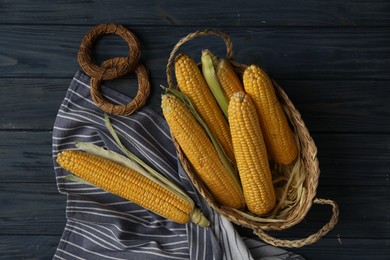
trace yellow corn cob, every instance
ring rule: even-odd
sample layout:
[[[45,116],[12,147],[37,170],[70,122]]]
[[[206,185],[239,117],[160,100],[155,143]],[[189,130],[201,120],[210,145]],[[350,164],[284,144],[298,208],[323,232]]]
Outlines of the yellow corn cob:
[[[242,92],[236,92],[231,98],[228,109],[229,120],[234,150],[239,174],[247,207],[253,213],[259,215],[268,213],[275,205],[276,199],[269,163],[267,157],[267,153],[255,106],[249,96]]]
[[[240,185],[237,179],[230,175],[221,162],[214,147],[211,142],[206,133],[196,120],[192,114],[178,98],[172,95],[162,95],[162,110],[165,118],[170,128],[172,135],[177,141],[187,158],[202,181],[219,204],[237,209],[242,208],[245,204]]]
[[[266,144],[272,158],[277,162],[283,164],[288,164],[295,160],[298,154],[297,147],[292,131],[289,126],[286,115],[284,113],[275,93],[272,82],[266,73],[261,69],[255,65],[251,65],[244,71],[243,82],[246,93],[249,94],[255,105],[257,110],[260,122]]]
[[[229,100],[235,92],[244,91],[244,88],[238,76],[235,72],[229,61],[225,59],[221,59],[218,63],[216,67],[217,76],[221,86],[225,92]]]
[[[229,159],[234,163],[234,155],[227,120],[222,113],[201,72],[192,58],[185,54],[179,54],[175,60],[175,74],[180,89],[191,101],[197,111],[205,122],[208,127],[220,143]]]
[[[178,223],[185,223],[190,222],[194,207],[191,203],[171,191],[139,173],[127,167],[95,155],[77,151],[67,150],[58,154],[57,161],[61,167],[71,172],[80,177],[84,180],[92,184],[109,192],[131,201],[153,212]]]

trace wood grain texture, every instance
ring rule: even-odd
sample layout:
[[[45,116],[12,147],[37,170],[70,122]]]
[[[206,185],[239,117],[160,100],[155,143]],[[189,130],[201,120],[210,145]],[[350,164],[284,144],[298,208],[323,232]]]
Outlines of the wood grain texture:
[[[51,78],[0,78],[0,102],[2,105],[1,110],[3,114],[0,118],[0,128],[12,130],[51,130],[59,108],[65,96],[65,94],[72,80],[72,77],[63,79]],[[103,84],[108,87],[116,90],[134,98],[138,90],[138,82],[135,75],[131,74],[119,80],[105,81]],[[151,106],[160,112],[161,92],[160,83],[161,85],[163,80],[152,80],[153,88],[146,105]]]
[[[29,1],[0,1],[0,23],[8,23],[59,24],[72,24],[76,25],[83,24],[94,25],[100,23],[112,22],[139,25],[168,25],[172,26],[187,25],[201,25],[208,26],[212,24],[218,26],[316,26],[376,26],[390,25],[390,19],[388,15],[390,6],[388,1],[382,0],[370,1],[366,0],[356,1],[351,0],[339,1],[335,0],[329,1],[314,0],[310,1],[294,0],[286,4],[282,1],[265,0],[260,2],[252,0],[243,2],[236,0],[225,2],[201,0],[196,2],[196,7],[190,3],[172,0],[152,1],[122,1],[116,0],[107,2],[95,0],[91,1]]]
[[[2,205],[2,209],[0,212],[0,234],[5,235],[25,234],[34,235],[56,235],[61,234],[65,225],[65,216],[64,207],[65,209],[66,196],[58,192],[55,183],[46,184],[40,183],[0,183],[0,205]]]
[[[386,0],[307,1],[303,0],[281,1],[197,1],[192,4],[176,0],[140,1],[72,1],[25,1],[0,1],[0,141],[0,163],[2,167],[0,189],[0,259],[49,259],[53,256],[65,224],[65,195],[59,194],[56,187],[51,156],[51,131],[57,111],[72,78],[79,67],[76,58],[79,45],[86,32],[96,24],[110,22],[121,23],[137,34],[141,42],[141,60],[149,69],[153,87],[151,96],[147,105],[160,112],[160,84],[165,84],[165,68],[170,51],[179,39],[198,29],[213,28],[222,30],[232,37],[237,62],[248,64],[254,63],[261,66],[281,84],[301,114],[317,145],[321,172],[317,196],[336,200],[340,207],[340,220],[336,228],[314,245],[290,250],[301,254],[307,259],[389,259],[390,249],[390,186],[389,177],[390,139],[389,108],[390,88],[390,2]],[[301,238],[320,228],[329,217],[330,209],[325,206],[314,206],[302,223],[288,231],[272,233],[278,237]],[[108,36],[99,40],[94,50],[94,57],[98,63],[109,57],[127,55],[127,47],[118,37]],[[209,37],[188,43],[181,49],[200,61],[200,50],[206,47],[221,56],[225,56],[225,47],[219,38]],[[130,86],[136,82],[130,76],[126,79],[104,83],[133,97],[135,89]]]
[[[308,246],[304,248],[296,249],[291,250],[298,253],[299,253],[303,256],[308,260],[327,260],[331,259],[340,260],[348,260],[353,259],[364,260],[369,259],[388,260],[390,252],[390,247],[388,246],[390,242],[389,238],[385,239],[377,239],[373,238],[369,239],[333,238],[329,239],[325,238],[315,244]]]
[[[386,134],[374,134],[370,135],[364,134],[313,134],[314,140],[318,148],[318,157],[321,171],[320,178],[320,185],[353,186],[367,186],[390,185],[388,177],[389,175],[389,164],[388,159],[390,156],[389,145],[390,147],[390,137]],[[2,182],[7,183],[54,183],[54,177],[51,153],[51,132],[0,132],[0,138],[2,141],[0,145],[0,162],[3,166],[2,178]]]
[[[390,254],[390,250],[388,246],[389,240],[373,239],[356,239],[344,238],[340,240],[337,238],[323,238],[320,241],[313,245],[298,249],[288,249],[288,250],[299,253],[304,256],[306,260],[327,260],[331,259],[342,260],[350,260],[352,255],[356,260],[366,260],[368,256],[372,257],[379,260],[388,260],[388,255]],[[4,236],[0,235],[0,239],[3,243],[0,243],[0,250],[2,253],[0,257],[1,260],[28,259],[51,259],[55,252],[55,249],[60,239],[60,235],[50,235],[34,236],[24,235]]]
[[[236,60],[241,63],[248,64],[257,64],[261,66],[275,79],[313,79],[328,80],[343,79],[354,80],[369,79],[373,80],[390,79],[390,33],[387,28],[353,28],[349,29],[341,28],[325,28],[320,30],[316,28],[242,28],[230,27],[221,29],[230,35],[235,46]],[[2,77],[35,77],[51,78],[55,77],[70,78],[79,67],[76,56],[81,40],[91,27],[87,26],[2,26],[0,28],[0,66],[2,70]],[[199,27],[180,27],[174,30],[169,27],[146,27],[128,26],[140,39],[142,46],[142,60],[149,70],[152,78],[166,78],[165,69],[169,54],[177,41],[191,32],[205,28]],[[225,55],[225,47],[221,39],[214,36],[200,39],[185,45],[180,51],[187,52],[197,60],[200,60],[201,49],[208,48],[221,56]],[[128,46],[118,37],[103,37],[96,47],[97,56],[96,60],[100,60],[115,56],[125,56],[128,52]]]
[[[388,188],[390,184],[389,177],[389,162],[390,152],[389,148],[390,142],[390,138],[388,134],[313,134],[312,136],[318,148],[318,157],[320,165],[320,185],[351,186],[365,186],[386,185]],[[359,196],[363,196],[361,193]]]
[[[380,136],[376,135],[369,136],[365,135],[320,135],[313,136],[318,142],[321,171],[318,192],[318,197],[336,200],[339,204],[341,212],[339,225],[328,236],[335,236],[339,235],[350,238],[368,238],[374,232],[376,237],[386,238],[390,236],[390,227],[386,224],[388,220],[388,204],[390,200],[390,183],[388,177],[388,165],[385,159],[389,157],[388,147],[390,139],[384,135]],[[2,183],[0,187],[0,205],[7,205],[0,214],[0,233],[25,232],[30,229],[32,234],[48,234],[44,232],[58,232],[63,225],[65,196],[58,193],[55,183],[51,163],[51,155],[47,153],[49,147],[47,141],[50,133],[32,133],[14,132],[5,134],[0,131],[0,136],[4,141],[1,151],[12,151],[3,157],[4,162],[11,161],[20,162],[15,168],[15,163],[2,163],[7,166],[2,177]],[[326,206],[314,206],[305,220],[296,228],[281,232],[282,237],[305,236],[318,229],[330,218],[330,208]],[[36,161],[45,162],[35,167],[36,173],[30,176],[26,176],[33,168]],[[25,151],[30,151],[27,157],[23,155]],[[368,140],[364,143],[359,142],[364,138]],[[387,140],[381,145],[379,140]],[[26,222],[32,223],[26,226]],[[360,224],[365,221],[365,225]]]
[[[22,183],[16,183],[12,184],[4,184],[0,185],[0,202],[5,205],[0,213],[0,235],[58,235],[62,233],[65,223],[65,216],[64,209],[66,196],[58,193],[54,184]],[[378,210],[378,208],[385,209],[390,199],[390,193],[388,187],[384,186],[372,187],[358,187],[320,186],[318,193],[318,197],[336,200],[340,207],[340,215],[339,222],[335,228],[325,237],[330,238],[351,238],[361,239],[374,237],[377,238],[388,239],[390,235],[390,228],[387,224],[388,212],[385,210]],[[303,221],[297,225],[285,231],[274,231],[269,233],[277,238],[286,239],[294,239],[303,238],[313,233],[319,229],[330,219],[331,211],[330,207],[314,205]],[[241,232],[244,236],[250,236],[252,231],[240,228]],[[357,197],[357,193],[362,195]],[[6,203],[10,201],[14,203]]]
[[[51,146],[52,141],[51,136],[51,132],[0,132],[0,140],[3,140],[0,144],[0,162],[3,167],[2,174],[1,172],[2,183],[49,183],[54,187],[55,179],[52,157]]]
[[[1,251],[0,258],[2,260],[31,259],[37,260],[40,259],[52,259],[54,255],[61,236],[59,235],[0,235],[0,253]]]
[[[349,80],[284,80],[279,82],[301,114],[309,130],[314,133],[340,132],[349,133],[363,132],[376,133],[390,132],[390,123],[388,119],[390,115],[390,81],[364,80],[359,81]],[[0,119],[0,128],[14,130],[20,129],[29,130],[34,129],[51,130],[60,104],[71,81],[72,77],[67,78],[0,78],[0,99],[2,115]],[[126,94],[131,97],[135,97],[138,83],[134,75],[130,74],[125,78],[113,81],[105,81],[104,85]],[[151,78],[152,90],[146,105],[161,113],[160,105],[162,92],[160,85],[165,83],[165,79]]]
[[[3,115],[0,119],[0,129],[52,129],[55,118],[62,101],[69,86],[71,79],[64,80],[50,79],[48,80],[43,78],[37,79],[31,78],[27,79],[11,78],[0,78],[0,103],[2,104],[1,111]]]
[[[390,232],[390,228],[387,223],[388,213],[387,209],[390,198],[389,186],[383,186],[367,187],[363,186],[359,187],[353,186],[333,186],[321,185],[318,190],[317,197],[322,198],[335,200],[338,204],[340,209],[339,221],[334,229],[327,234],[325,238],[342,238],[357,239],[374,238],[389,239]],[[323,205],[313,205],[302,222],[286,230],[280,231],[269,231],[268,233],[273,236],[280,239],[302,239],[316,232],[331,219],[331,207]],[[239,228],[240,232],[243,236],[252,236],[252,231],[248,229]]]
[[[318,158],[320,165],[321,172],[320,177],[320,185],[333,186],[367,186],[390,185],[388,176],[389,176],[390,137],[386,134],[379,135],[355,134],[313,134],[313,138],[318,148]],[[51,132],[0,132],[0,138],[2,141],[0,145],[0,162],[3,166],[2,178],[2,182],[8,183],[9,182],[14,183],[19,182],[54,183],[54,179],[53,166],[51,154]]]

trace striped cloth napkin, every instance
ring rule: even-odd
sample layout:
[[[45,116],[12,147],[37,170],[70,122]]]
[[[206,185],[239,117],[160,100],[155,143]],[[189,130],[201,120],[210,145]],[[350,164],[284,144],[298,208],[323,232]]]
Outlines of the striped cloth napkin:
[[[129,117],[111,116],[112,124],[126,147],[140,158],[179,186],[183,187],[202,210],[211,223],[210,228],[202,228],[191,223],[184,225],[169,221],[133,203],[95,187],[85,184],[71,181],[64,178],[68,173],[56,163],[57,152],[68,149],[75,149],[74,141],[90,142],[120,152],[119,148],[111,137],[104,125],[103,112],[92,102],[90,94],[89,77],[79,70],[73,79],[58,112],[54,125],[52,147],[55,173],[59,192],[67,196],[66,214],[67,222],[53,259],[195,259],[303,259],[301,256],[266,244],[256,239],[241,237],[232,224],[209,207],[197,192],[179,163],[167,125],[163,117],[150,108],[145,106]],[[122,104],[128,103],[130,98],[103,86],[103,95],[112,102]]]

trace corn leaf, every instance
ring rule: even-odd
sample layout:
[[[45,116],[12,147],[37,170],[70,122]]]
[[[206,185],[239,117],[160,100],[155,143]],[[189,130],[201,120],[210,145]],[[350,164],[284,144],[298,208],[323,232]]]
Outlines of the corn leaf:
[[[236,183],[236,184],[240,186],[239,180],[238,178],[238,174],[234,166],[233,166],[218,140],[215,137],[202,118],[196,110],[187,96],[183,93],[176,89],[170,88],[168,88],[161,86],[166,92],[168,94],[174,95],[175,96],[181,100],[187,107],[191,112],[202,127],[206,132],[208,136],[212,142],[222,163],[227,170],[231,175]]]
[[[226,118],[228,118],[228,100],[224,91],[220,85],[218,78],[216,74],[213,61],[213,57],[212,53],[208,50],[204,50],[203,49],[201,58],[202,70],[203,75],[213,95]]]

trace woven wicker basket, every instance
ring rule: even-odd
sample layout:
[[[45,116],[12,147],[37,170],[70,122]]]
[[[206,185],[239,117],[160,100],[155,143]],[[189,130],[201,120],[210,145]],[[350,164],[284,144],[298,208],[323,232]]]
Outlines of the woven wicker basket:
[[[252,229],[255,234],[267,243],[277,246],[288,247],[300,247],[314,243],[331,230],[336,224],[338,220],[338,206],[334,201],[330,200],[316,198],[316,193],[320,171],[317,156],[317,148],[306,127],[302,119],[300,114],[281,87],[273,80],[276,93],[287,116],[292,126],[297,142],[300,153],[298,160],[300,160],[300,174],[304,179],[302,184],[304,193],[295,205],[281,221],[259,221],[243,215],[234,210],[222,206],[216,203],[209,191],[198,177],[176,141],[174,140],[179,159],[184,169],[198,191],[212,208],[235,224]],[[264,232],[270,230],[283,230],[291,227],[301,222],[308,212],[313,204],[327,204],[332,206],[332,218],[319,231],[303,239],[293,240],[285,240],[277,239]],[[176,44],[171,52],[167,65],[167,81],[170,88],[176,88],[173,81],[172,70],[174,59],[180,48],[183,44],[196,38],[213,35],[221,37],[224,41],[227,49],[227,58],[233,65],[237,73],[241,75],[247,66],[236,62],[233,57],[233,45],[231,40],[228,35],[220,31],[207,29],[198,31],[189,34],[183,38]]]

